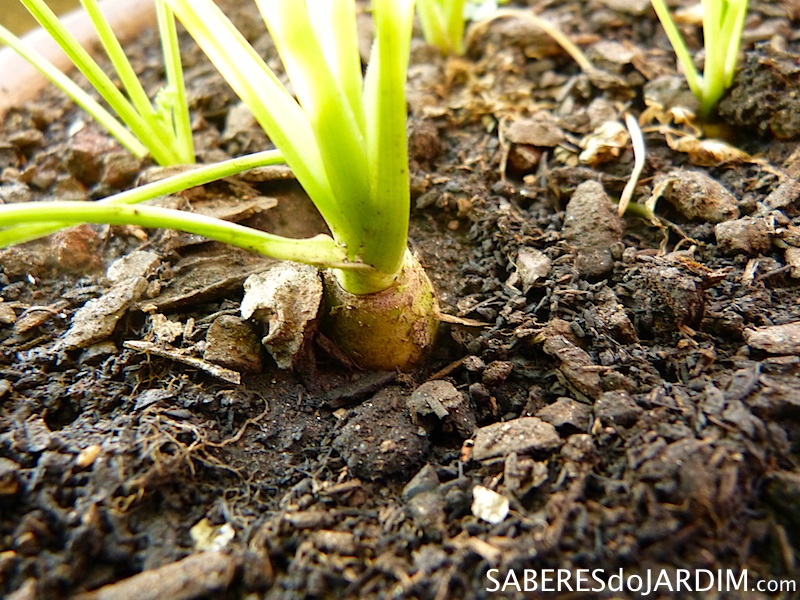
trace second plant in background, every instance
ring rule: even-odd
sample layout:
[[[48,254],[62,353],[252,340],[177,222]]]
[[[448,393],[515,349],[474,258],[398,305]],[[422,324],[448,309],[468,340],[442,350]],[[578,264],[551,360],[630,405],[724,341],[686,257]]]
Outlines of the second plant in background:
[[[679,61],[691,91],[700,102],[700,117],[706,117],[710,115],[726,90],[732,83],[737,63],[748,0],[702,0],[704,49],[705,53],[703,75],[699,73],[687,48],[684,40],[671,16],[665,0],[650,0],[662,24]]]
[[[167,83],[151,102],[96,0],[80,0],[96,31],[100,41],[114,68],[127,96],[120,91],[112,80],[67,30],[43,0],[19,0],[55,41],[117,115],[122,123],[65,75],[35,51],[25,47],[19,39],[0,25],[0,42],[8,45],[40,71],[94,118],[130,152],[141,158],[149,153],[158,164],[165,165],[194,163],[195,158],[175,22],[171,12],[164,0],[155,0],[159,32],[161,38]]]

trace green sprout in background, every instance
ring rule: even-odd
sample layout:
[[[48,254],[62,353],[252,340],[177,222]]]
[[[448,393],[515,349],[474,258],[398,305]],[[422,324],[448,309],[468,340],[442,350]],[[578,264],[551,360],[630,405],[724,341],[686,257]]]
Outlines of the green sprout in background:
[[[437,47],[443,55],[463,55],[465,51],[464,34],[466,21],[479,21],[492,15],[497,9],[499,4],[506,4],[509,0],[417,0],[417,11],[422,28],[424,37],[427,43]]]
[[[464,51],[464,32],[465,24],[464,9],[466,0],[418,0],[417,9],[425,40],[430,44],[437,47],[444,55],[451,54],[462,55]]]
[[[78,206],[41,202],[31,206],[0,206],[0,243],[13,243],[37,228],[53,230],[66,222],[128,223],[185,230],[252,249],[273,257],[331,268],[332,277],[326,277],[327,320],[328,334],[365,369],[407,369],[420,359],[432,343],[438,321],[438,307],[432,285],[407,246],[410,207],[405,90],[414,7],[414,0],[374,0],[375,40],[366,74],[362,80],[354,0],[257,0],[257,4],[274,41],[297,98],[293,96],[212,0],[166,0],[173,11],[238,95],[247,104],[321,214],[332,233],[302,240],[289,239],[203,218],[148,206],[122,206],[143,200],[142,195]],[[66,209],[75,211],[64,219]]]
[[[702,0],[705,59],[704,71],[701,76],[697,70],[681,35],[671,16],[665,0],[651,0],[654,8],[682,67],[689,87],[700,103],[700,116],[704,118],[709,116],[726,90],[732,83],[735,72],[747,7],[747,0]]]
[[[130,152],[140,158],[149,154],[160,165],[189,164],[195,160],[191,128],[185,92],[175,21],[165,0],[156,0],[157,17],[163,52],[167,83],[151,102],[136,75],[119,42],[99,8],[97,0],[80,0],[88,15],[128,97],[123,94],[90,55],[67,30],[43,0],[20,0],[41,25],[59,45],[71,60],[122,121],[118,120],[75,83],[38,53],[28,48],[8,30],[0,26],[0,41],[13,49],[47,77],[96,120]]]

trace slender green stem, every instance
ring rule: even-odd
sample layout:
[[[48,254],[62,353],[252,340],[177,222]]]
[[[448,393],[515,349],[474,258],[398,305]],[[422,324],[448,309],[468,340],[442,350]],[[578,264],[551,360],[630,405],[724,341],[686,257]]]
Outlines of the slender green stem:
[[[626,205],[624,213],[630,215],[652,222],[655,217],[646,205],[638,202],[631,202]]]
[[[158,164],[173,164],[173,158],[168,148],[163,147],[154,136],[147,122],[136,110],[99,66],[71,35],[48,6],[41,0],[21,0],[28,10],[59,45],[76,66],[87,78],[91,84],[128,126],[136,137],[146,146]]]
[[[438,47],[443,55],[452,54],[461,55],[464,51],[464,35],[465,23],[464,12],[465,0],[418,0],[417,7],[425,39],[430,44]]]
[[[270,150],[209,165],[197,166],[186,172],[105,198],[92,204],[101,205],[132,205],[201,185],[255,168],[284,163],[282,154],[276,150]],[[56,222],[22,224],[3,230],[4,245],[23,243],[55,232],[70,225],[74,222]]]
[[[671,16],[664,0],[652,0],[652,4],[682,66],[689,87],[700,103],[700,117],[707,117],[714,109],[726,90],[732,83],[735,71],[747,7],[747,0],[702,0],[703,14],[703,31],[705,54],[705,64],[703,74],[699,74],[689,54],[684,41]]]
[[[100,40],[128,96],[123,95],[109,77],[65,28],[43,0],[20,0],[28,10],[51,36],[133,133],[160,165],[194,163],[194,153],[174,19],[164,0],[157,0],[157,11],[168,82],[166,92],[157,97],[157,107],[153,106],[96,0],[80,0],[93,24]],[[33,63],[72,97],[72,93],[64,87],[63,78],[53,73],[54,69],[44,69],[42,64]],[[100,121],[115,137],[120,138],[119,127],[106,119]],[[127,148],[131,144],[126,140],[124,144]]]
[[[287,162],[325,220],[333,236],[350,261],[367,264],[375,268],[365,273],[344,273],[339,280],[350,293],[365,294],[387,289],[401,272],[407,239],[410,203],[406,127],[405,87],[414,5],[414,0],[374,0],[373,7],[376,36],[361,96],[357,97],[361,72],[354,39],[341,39],[339,34],[351,36],[355,33],[355,0],[291,0],[256,0],[283,62],[297,100],[292,97],[261,58],[211,0],[167,0],[177,16],[243,101],[247,104],[274,144],[283,152]]]
[[[376,33],[374,45],[364,84],[364,103],[367,119],[369,172],[371,176],[370,207],[370,220],[364,233],[364,239],[369,241],[361,248],[360,257],[365,263],[375,266],[382,279],[363,280],[345,275],[342,279],[342,286],[351,293],[362,294],[386,289],[401,270],[406,250],[410,207],[410,199],[406,123],[405,87],[414,7],[413,0],[376,0],[372,6]]]
[[[256,119],[275,145],[280,149],[299,181],[322,215],[337,240],[349,239],[355,236],[344,211],[333,194],[312,129],[306,114],[240,32],[211,0],[167,0],[175,14],[241,99],[251,110]]]
[[[452,52],[457,55],[464,55],[464,33],[465,27],[464,10],[465,0],[446,0],[448,12],[447,18],[448,28],[447,26],[448,35],[452,45]]]
[[[176,152],[181,163],[188,164],[195,162],[195,156],[189,112],[177,33],[176,22],[172,12],[165,0],[156,0],[157,18],[165,64],[167,87],[172,93],[172,102],[170,103],[169,124],[172,130]]]
[[[351,1],[344,2],[327,0],[306,0],[309,18],[315,34],[320,43],[323,55],[335,80],[339,83],[344,94],[347,98],[352,112],[359,126],[362,136],[366,136],[364,110],[362,100],[363,79],[359,49],[355,3]]]
[[[148,154],[147,148],[117,119],[74,82],[41,55],[23,44],[20,39],[0,24],[0,42],[10,47],[19,55],[44,75],[107,130],[120,144],[138,158],[142,158]]]
[[[304,2],[280,0],[255,0],[272,37],[301,106],[312,129],[322,161],[322,165],[334,197],[338,203],[346,205],[346,227],[351,231],[342,242],[346,243],[351,259],[356,259],[365,244],[364,231],[371,218],[369,174],[365,168],[367,164],[366,143],[358,118],[351,109],[350,99],[333,72],[314,30],[309,13],[310,7]],[[334,10],[346,11],[355,17],[354,0],[327,0],[335,5]],[[355,69],[358,77],[362,76],[360,67],[351,62],[340,66]],[[331,229],[335,236],[343,224],[334,221]]]
[[[673,20],[666,4],[665,0],[651,0],[652,5],[661,23],[677,57],[683,68],[684,74],[690,89],[697,99],[701,99],[705,96],[703,82],[701,76],[697,70],[686,46],[683,38]]]
[[[729,40],[725,62],[724,73],[725,71],[725,87],[731,87],[735,73],[748,4],[748,0],[729,0],[732,6],[728,10],[734,11],[734,14],[725,22],[729,24],[730,30],[726,34]]]
[[[107,20],[100,9],[97,0],[81,0],[81,4],[93,23],[99,39],[115,70],[135,110],[143,120],[150,132],[148,139],[152,139],[148,146],[152,147],[156,145],[163,150],[168,164],[176,164],[182,162],[193,162],[193,156],[186,161],[182,161],[177,151],[176,142],[171,121],[163,122],[154,108],[137,75]]]
[[[443,55],[448,54],[452,52],[452,44],[448,34],[448,28],[443,8],[440,3],[440,0],[419,0],[417,3],[417,10],[422,28],[425,41],[429,44],[438,48]]]
[[[320,234],[311,238],[294,239],[267,233],[212,217],[177,210],[158,207],[79,202],[62,202],[56,201],[13,204],[0,206],[0,227],[34,223],[52,224],[54,220],[60,223],[99,223],[117,225],[134,225],[151,228],[168,228],[183,231],[256,252],[281,260],[289,260],[325,267],[364,269],[364,265],[348,263],[345,253],[330,236]],[[6,230],[0,229],[0,247],[13,243],[6,236]]]
[[[135,110],[147,121],[155,117],[155,113],[149,99],[119,41],[113,32],[109,23],[100,9],[97,0],[81,0],[81,4],[89,17],[98,35],[99,40],[111,62]]]

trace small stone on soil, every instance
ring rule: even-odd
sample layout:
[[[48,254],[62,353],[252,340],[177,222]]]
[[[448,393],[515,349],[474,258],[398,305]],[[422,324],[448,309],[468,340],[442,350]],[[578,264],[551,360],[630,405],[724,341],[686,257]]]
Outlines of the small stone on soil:
[[[229,109],[222,134],[222,140],[227,141],[231,140],[239,134],[250,134],[258,125],[252,112],[248,106],[243,102],[239,102]]]
[[[513,364],[509,361],[492,361],[483,372],[482,377],[482,382],[487,386],[493,387],[502,384],[511,374],[513,370]]]
[[[437,489],[440,484],[439,478],[435,468],[431,464],[426,464],[404,487],[402,493],[403,499],[407,501],[419,494]]]
[[[19,489],[18,475],[21,468],[19,464],[7,458],[0,457],[0,497],[5,496],[11,496],[16,494]]]
[[[796,355],[800,354],[800,322],[795,322],[782,325],[761,327],[754,329],[745,330],[744,334],[745,340],[749,347],[773,354],[784,355]]]
[[[118,321],[133,303],[141,297],[147,287],[147,280],[139,277],[121,281],[112,286],[102,297],[88,301],[73,317],[71,326],[63,338],[63,343],[66,348],[83,348],[105,339],[112,334]]]
[[[407,404],[412,420],[415,424],[429,415],[434,415],[443,423],[445,430],[455,429],[464,440],[471,435],[476,425],[476,417],[465,396],[453,386],[450,382],[442,380],[435,380],[424,383],[416,389],[408,400]]]
[[[503,521],[507,517],[509,510],[509,500],[500,494],[483,486],[478,485],[473,488],[473,495],[472,512],[474,516],[491,524],[497,524]]]
[[[136,250],[114,261],[108,268],[106,272],[106,277],[110,280],[114,282],[133,277],[148,277],[160,263],[160,258],[155,252]]]
[[[343,427],[333,442],[333,446],[346,462],[351,473],[364,479],[375,480],[389,475],[399,477],[410,474],[419,466],[427,453],[430,441],[426,435],[420,435],[419,427],[412,423],[405,409],[405,398],[395,390],[388,388],[378,393],[370,400],[355,408],[355,415]]]
[[[515,120],[504,131],[505,140],[513,144],[519,144],[537,147],[544,147],[553,148],[564,142],[565,134],[549,113],[542,111],[532,118]]]
[[[100,244],[100,238],[96,231],[87,223],[62,230],[53,235],[51,242],[52,251],[60,268],[72,273],[84,274],[94,271],[100,267],[100,259],[98,251]]]
[[[771,236],[773,232],[772,228],[766,219],[755,217],[744,217],[739,219],[718,223],[714,230],[719,249],[726,254],[737,254],[742,253],[752,256],[765,253],[770,249],[772,241]]]
[[[575,247],[577,252],[576,267],[582,276],[600,276],[610,271],[613,265],[612,247],[621,243],[622,235],[622,223],[615,206],[605,192],[601,184],[595,181],[587,181],[580,184],[576,189],[567,205],[562,233],[563,237]]]
[[[591,414],[589,407],[570,398],[563,397],[558,399],[553,403],[540,409],[535,415],[556,427],[560,432],[565,433],[585,432],[589,429]]]
[[[232,315],[222,315],[215,320],[209,328],[206,337],[207,345],[203,357],[206,360],[236,371],[258,373],[263,370],[262,357],[262,346],[258,337],[250,324],[242,319]]]
[[[102,176],[101,183],[112,189],[118,189],[129,186],[134,180],[142,168],[142,162],[127,151],[114,151],[103,156],[102,163]]]
[[[315,531],[310,537],[315,547],[322,552],[329,554],[337,554],[341,556],[355,556],[358,554],[359,544],[354,534],[350,532],[326,530]]]
[[[0,301],[0,325],[13,325],[16,321],[16,314],[13,308],[4,303]]]
[[[719,223],[737,218],[740,214],[736,198],[721,184],[704,173],[698,171],[674,170],[666,174],[656,176],[654,180],[654,194],[660,191],[662,197],[669,201],[686,219],[703,221],[713,223]]]
[[[797,202],[800,197],[800,181],[793,179],[787,179],[781,183],[764,199],[763,203],[766,208],[770,210],[781,210]]]
[[[81,365],[89,366],[90,365],[98,365],[107,358],[118,353],[118,348],[111,340],[105,340],[87,347],[81,354],[79,361]]]
[[[635,423],[643,411],[628,393],[624,391],[617,390],[615,391],[604,392],[594,405],[595,416],[605,425],[617,425],[625,427],[629,427]]]
[[[7,204],[22,203],[31,201],[32,196],[30,188],[23,183],[11,182],[11,183],[0,185],[0,202]]]
[[[520,454],[530,454],[540,452],[547,452],[556,448],[561,445],[561,439],[554,426],[536,417],[522,417],[510,421],[492,424],[478,429],[474,437],[475,443],[472,452],[472,458],[477,461],[506,456],[512,452]]]
[[[633,294],[634,306],[637,318],[636,322],[639,335],[645,337],[652,333],[665,339],[672,339],[684,325],[694,329],[700,325],[705,312],[706,294],[696,279],[679,268],[662,264],[654,264],[641,266],[640,274],[644,281],[639,281]]]
[[[89,132],[84,130],[75,135],[68,145],[66,160],[66,166],[79,182],[84,184],[92,185],[100,181],[103,171],[103,157],[117,147],[109,137]]]
[[[444,528],[445,519],[444,500],[438,489],[419,493],[410,498],[407,503],[407,508],[416,526],[430,539],[441,539]]]

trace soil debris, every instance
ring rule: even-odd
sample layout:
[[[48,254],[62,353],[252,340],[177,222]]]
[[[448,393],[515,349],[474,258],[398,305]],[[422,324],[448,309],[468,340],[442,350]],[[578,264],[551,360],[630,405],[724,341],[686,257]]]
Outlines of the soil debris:
[[[754,50],[746,54],[744,66],[726,97],[720,102],[719,109],[720,114],[734,125],[743,126],[760,134],[770,133],[780,139],[791,139],[800,135],[800,84],[798,84],[798,53],[787,49],[781,50],[770,42],[757,43]]]
[[[244,295],[241,305],[241,314],[243,319],[253,319],[261,323],[266,331],[266,335],[262,338],[262,342],[281,369],[290,369],[301,355],[301,351],[316,329],[316,321],[322,299],[323,290],[321,277],[317,269],[311,266],[285,262],[274,265],[259,274],[251,275],[244,283]]]
[[[662,196],[673,205],[685,218],[713,223],[719,223],[735,219],[739,216],[739,210],[736,198],[724,186],[707,175],[698,171],[680,170],[673,170],[665,174],[657,176],[654,180],[654,188],[653,195],[657,197]]]
[[[589,407],[570,398],[561,397],[551,404],[544,407],[537,412],[536,416],[553,425],[562,435],[581,432],[585,432],[589,429],[591,414]]]
[[[577,253],[575,265],[581,275],[590,277],[601,276],[612,269],[614,260],[613,248],[620,245],[622,237],[622,223],[615,207],[604,190],[601,184],[595,181],[586,181],[578,186],[567,205],[562,232],[563,237],[575,247]]]
[[[753,256],[766,253],[771,248],[774,228],[767,219],[759,217],[744,217],[739,219],[718,223],[715,227],[714,231],[718,246],[722,252],[729,254],[737,254],[741,253]]]
[[[749,3],[743,62],[716,123],[700,123],[692,112],[695,102],[648,0],[539,3],[536,14],[559,28],[601,68],[588,72],[523,15],[488,21],[471,31],[467,56],[444,57],[415,36],[408,83],[412,246],[435,285],[445,318],[433,352],[407,373],[359,371],[320,331],[305,337],[289,371],[272,364],[259,342],[271,326],[242,319],[243,282],[275,262],[190,235],[125,227],[90,226],[83,234],[38,240],[0,253],[0,596],[20,600],[114,593],[115,597],[214,598],[478,599],[487,595],[488,569],[581,567],[640,574],[655,569],[745,569],[754,580],[795,581],[800,543],[798,455],[800,404],[797,284],[800,277],[800,152],[791,136],[799,44],[786,3]],[[0,124],[0,200],[14,202],[66,198],[95,200],[167,173],[122,151],[104,134],[57,91],[47,91],[36,102],[9,110]],[[259,169],[158,201],[295,238],[326,232],[324,225],[286,166]],[[182,31],[184,63],[198,157],[207,163],[270,147],[232,92]],[[147,282],[145,291],[81,349],[62,346],[80,312],[130,280]],[[640,204],[652,195],[654,218],[616,217],[615,201],[626,189],[637,154],[620,128],[625,112],[639,122],[648,150],[631,200]],[[280,64],[253,2],[219,1],[272,66]],[[147,90],[163,86],[156,32],[146,30],[128,50]],[[691,52],[702,57],[702,29],[697,19],[680,25]],[[579,162],[580,144],[599,130],[605,141],[587,164]],[[227,552],[191,554],[200,537]],[[486,521],[471,506],[482,493],[490,498]],[[361,58],[368,60],[371,26],[361,30]],[[367,4],[359,2],[359,24],[372,22]],[[769,43],[755,48],[748,40],[767,35]],[[70,260],[93,271],[70,271]]]
[[[144,293],[147,288],[147,280],[141,277],[133,277],[115,283],[110,289],[99,298],[87,302],[72,318],[70,329],[65,335],[62,342],[66,349],[84,348],[108,338],[113,332],[119,320],[125,313]]]
[[[134,277],[141,277],[148,278],[152,276],[160,263],[160,258],[156,253],[149,251],[136,250],[116,260],[110,264],[106,271],[106,276],[110,281],[115,282]]]
[[[617,390],[603,393],[597,400],[594,406],[594,414],[603,424],[616,425],[624,427],[631,427],[643,413],[644,411],[626,391]]]
[[[238,561],[232,556],[216,551],[194,554],[174,563],[168,564],[156,569],[149,570],[91,592],[76,595],[74,600],[123,600],[133,598],[144,600],[189,600],[207,595],[223,593],[233,580]]]
[[[558,369],[565,379],[573,388],[575,392],[585,398],[594,399],[602,392],[602,385],[600,375],[592,358],[588,353],[573,342],[573,335],[569,323],[560,319],[555,319],[537,336],[537,340],[541,340],[543,350],[549,355],[560,361]]]
[[[203,355],[204,360],[214,363],[235,371],[250,373],[259,373],[263,371],[262,346],[258,336],[251,325],[246,321],[232,315],[221,315],[212,323],[207,332],[205,340],[206,346]]]
[[[497,423],[480,428],[476,432],[474,438],[475,443],[472,452],[472,458],[477,461],[481,461],[494,458],[504,458],[512,452],[519,454],[531,454],[546,453],[559,447],[562,441],[554,426],[537,417],[521,417],[507,422]]]
[[[552,263],[549,257],[541,251],[533,248],[524,247],[519,249],[516,260],[514,263],[515,270],[511,275],[507,281],[507,285],[515,287],[520,284],[523,293],[526,294],[533,288],[537,281],[541,282],[548,275]]]
[[[433,380],[423,384],[416,389],[410,397],[407,404],[411,418],[414,424],[425,423],[428,430],[435,429],[429,417],[434,416],[440,421],[444,430],[457,432],[459,436],[465,439],[471,437],[476,425],[476,417],[464,394],[459,391],[450,382],[441,380]]]
[[[165,348],[155,343],[144,341],[127,341],[123,343],[125,348],[150,355],[158,356],[172,360],[206,372],[210,375],[230,383],[237,384],[241,384],[241,375],[240,373],[197,357],[187,354],[187,351],[169,348]]]
[[[386,388],[353,410],[353,415],[342,428],[333,441],[333,446],[341,455],[351,473],[363,479],[373,480],[400,473],[407,475],[414,471],[422,462],[429,448],[429,438],[425,430],[413,424],[405,408],[405,399],[396,389]]]
[[[752,348],[773,354],[786,355],[800,355],[800,322],[794,322],[782,325],[761,327],[754,329],[745,330],[744,336],[747,344]]]

